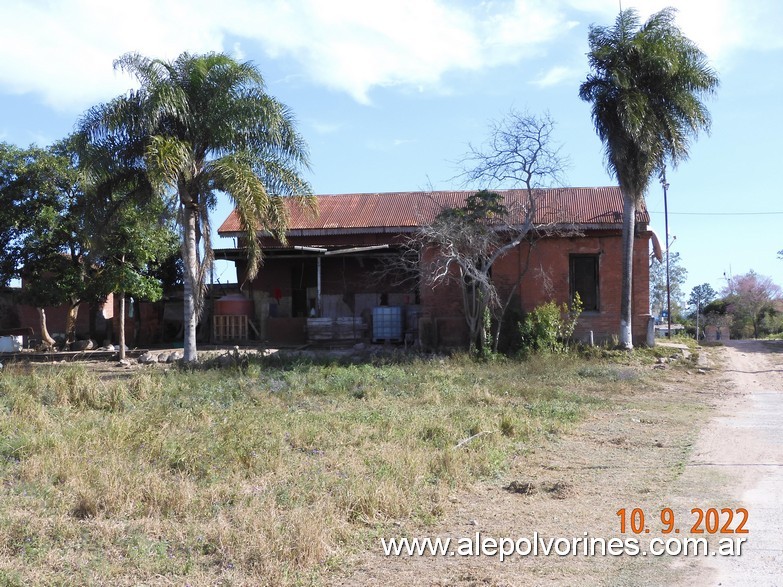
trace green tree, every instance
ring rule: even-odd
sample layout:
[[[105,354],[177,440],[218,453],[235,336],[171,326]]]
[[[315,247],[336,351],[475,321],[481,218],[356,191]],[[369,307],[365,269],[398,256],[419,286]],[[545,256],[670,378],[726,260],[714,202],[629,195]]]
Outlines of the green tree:
[[[209,213],[216,203],[216,194],[221,191],[231,198],[244,228],[249,261],[249,278],[253,278],[260,264],[261,252],[256,233],[260,227],[284,241],[288,218],[284,196],[296,196],[303,203],[311,203],[311,188],[299,173],[308,165],[307,150],[288,109],[265,92],[262,76],[253,64],[238,62],[223,54],[192,55],[185,52],[172,62],[147,58],[133,52],[118,59],[114,66],[135,75],[141,87],[89,111],[81,122],[81,130],[93,140],[113,136],[130,138],[144,142],[144,161],[150,180],[175,199],[183,234],[181,250],[184,265],[185,315],[184,361],[197,361],[196,327],[202,304],[205,280],[212,263],[211,231]]]
[[[652,314],[660,317],[667,308],[667,286],[666,263],[653,260],[650,269],[650,303]],[[684,295],[683,288],[687,275],[687,270],[682,266],[679,252],[670,253],[669,264],[669,289],[673,316],[681,314],[684,309]]]
[[[0,285],[7,285],[10,280],[19,277],[20,265],[20,244],[35,228],[32,221],[43,211],[56,207],[58,196],[63,191],[73,187],[74,177],[69,173],[67,160],[60,157],[50,149],[31,146],[25,149],[5,143],[0,143],[0,237],[3,246],[0,258]]]
[[[84,134],[75,137],[90,207],[93,212],[93,253],[100,256],[103,281],[108,293],[118,293],[120,298],[119,359],[125,359],[125,295],[156,302],[163,295],[159,276],[161,266],[177,253],[177,235],[171,220],[173,216],[156,193],[147,175],[143,159],[144,143],[133,137],[125,137],[118,142],[113,136],[103,140],[92,140]]]
[[[3,174],[3,199],[15,214],[4,244],[3,278],[23,277],[22,300],[39,308],[41,337],[49,345],[54,343],[47,330],[45,307],[67,304],[66,341],[74,342],[76,334],[76,320],[82,302],[104,302],[108,295],[124,287],[137,296],[146,299],[159,297],[160,281],[151,273],[168,254],[177,238],[165,221],[166,216],[159,199],[153,199],[144,173],[132,169],[120,151],[102,155],[103,166],[96,165],[98,149],[93,145],[87,150],[76,135],[47,148],[31,147],[27,149],[4,146],[1,152],[0,164]],[[124,257],[126,261],[121,266],[117,260]]]
[[[83,302],[96,301],[105,296],[90,250],[91,240],[95,224],[91,222],[95,211],[85,200],[72,142],[68,138],[46,149],[31,148],[17,173],[23,190],[21,198],[25,216],[18,224],[17,238],[10,249],[16,265],[16,275],[23,278],[22,300],[39,308],[42,338],[48,345],[53,342],[47,331],[44,307],[67,304],[66,343],[75,341],[75,330],[79,307]]]
[[[693,308],[695,312],[703,313],[705,308],[714,300],[717,294],[708,282],[693,287],[688,300],[688,304]]]
[[[579,98],[592,103],[592,118],[598,135],[603,143],[609,171],[617,178],[624,197],[623,254],[620,330],[619,335],[621,347],[632,348],[632,303],[631,292],[633,253],[636,212],[654,174],[662,172],[667,161],[675,166],[688,157],[690,140],[696,137],[699,131],[709,129],[710,116],[701,98],[714,92],[718,85],[718,77],[708,65],[705,56],[693,42],[683,35],[675,23],[675,10],[667,8],[651,16],[648,21],[641,25],[637,12],[631,9],[621,11],[612,27],[591,25],[589,33],[590,50],[588,57],[591,72],[580,86]]]
[[[2,245],[0,252],[0,286],[6,286],[13,278],[16,272],[17,260],[13,253],[13,244],[18,237],[20,220],[23,216],[21,209],[23,198],[24,189],[21,184],[20,175],[24,175],[23,165],[28,155],[26,151],[9,144],[0,142],[0,241]]]

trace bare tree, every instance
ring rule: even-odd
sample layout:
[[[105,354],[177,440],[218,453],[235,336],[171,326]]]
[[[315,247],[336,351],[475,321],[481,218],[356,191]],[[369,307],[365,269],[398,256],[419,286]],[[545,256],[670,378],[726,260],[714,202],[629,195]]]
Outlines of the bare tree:
[[[469,143],[469,152],[457,163],[460,172],[455,179],[461,179],[464,185],[491,189],[518,188],[533,189],[563,185],[563,175],[569,160],[561,154],[561,146],[555,143],[553,137],[555,124],[548,112],[540,116],[512,108],[503,118],[490,122],[488,138],[480,147]]]
[[[529,267],[530,254],[538,238],[556,232],[576,233],[575,228],[562,225],[560,211],[544,204],[542,188],[549,188],[563,185],[563,175],[569,161],[561,152],[561,146],[553,140],[555,124],[548,112],[540,116],[511,108],[504,118],[490,122],[487,140],[480,146],[470,144],[468,153],[457,163],[461,171],[457,178],[462,180],[463,185],[494,189],[512,188],[525,190],[525,196],[510,206],[505,218],[494,217],[496,224],[491,256],[486,260],[491,262],[482,273],[487,281],[488,306],[491,310],[495,321],[492,348],[497,351],[504,317]],[[527,242],[526,257],[521,264],[517,280],[501,296],[491,278],[490,270],[495,261],[522,243]]]
[[[577,234],[576,228],[564,224],[562,214],[556,206],[558,199],[556,190],[544,190],[559,184],[566,162],[552,141],[554,124],[549,115],[538,117],[512,109],[504,118],[490,124],[488,141],[480,146],[469,145],[469,151],[457,164],[460,171],[456,178],[465,187],[482,186],[462,202],[454,201],[452,193],[430,192],[420,203],[420,228],[401,245],[401,254],[389,258],[377,276],[398,284],[411,283],[434,288],[456,284],[460,288],[471,352],[482,352],[487,349],[497,350],[503,318],[528,269],[530,254],[536,241],[543,236],[553,234]],[[528,243],[516,282],[499,285],[491,273],[496,261],[523,243]],[[490,342],[487,338],[487,317],[493,324]]]
[[[523,241],[531,226],[530,213],[525,213],[524,228],[520,227],[507,232],[509,211],[502,196],[495,192],[483,190],[468,197],[464,207],[442,209],[431,224],[422,226],[409,244],[423,251],[420,263],[423,283],[433,288],[454,283],[459,285],[462,296],[463,308],[469,332],[469,346],[471,352],[482,352],[487,346],[484,324],[486,310],[500,306],[499,296],[491,276],[491,269],[496,260]]]

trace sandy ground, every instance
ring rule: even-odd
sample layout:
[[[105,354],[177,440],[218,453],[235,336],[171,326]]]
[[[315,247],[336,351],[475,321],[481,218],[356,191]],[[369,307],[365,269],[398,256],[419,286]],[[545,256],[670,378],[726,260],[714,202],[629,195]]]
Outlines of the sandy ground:
[[[738,342],[709,351],[715,367],[704,372],[681,369],[661,370],[658,381],[618,399],[566,435],[521,449],[507,475],[450,496],[450,508],[439,524],[423,527],[404,522],[382,529],[327,583],[341,587],[401,585],[436,587],[513,587],[527,585],[692,586],[734,585],[783,586],[783,494],[783,357],[783,345],[758,342]],[[660,510],[672,508],[684,536],[691,536],[692,508],[748,508],[749,514],[747,542],[740,557],[658,557],[542,556],[510,557],[501,563],[497,557],[419,556],[385,557],[380,546],[380,537],[449,537],[455,540],[476,535],[495,538],[546,537],[620,537],[618,509],[643,508],[651,533],[638,536],[643,547],[651,537],[661,536]],[[509,484],[514,483],[531,491],[510,491]],[[711,545],[726,534],[709,537]]]
[[[702,431],[682,480],[685,486],[692,480],[696,483],[708,476],[716,480],[717,492],[723,494],[727,507],[744,506],[749,512],[748,541],[741,556],[700,559],[700,563],[711,571],[701,583],[692,581],[687,584],[772,587],[783,585],[783,344],[752,341],[733,341],[721,352],[725,361],[724,372],[733,386],[734,394],[724,402],[717,417]]]

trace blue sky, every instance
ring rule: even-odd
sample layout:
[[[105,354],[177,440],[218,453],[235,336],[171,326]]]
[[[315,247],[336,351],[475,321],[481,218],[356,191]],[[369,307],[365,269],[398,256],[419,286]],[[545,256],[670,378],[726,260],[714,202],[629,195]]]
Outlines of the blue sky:
[[[578,86],[587,73],[587,34],[590,23],[611,25],[619,9],[618,0],[489,0],[481,2],[434,0],[147,0],[127,1],[75,0],[23,2],[0,0],[0,140],[20,145],[51,143],[69,133],[83,110],[126,91],[134,83],[112,69],[112,60],[128,51],[169,59],[183,52],[222,51],[255,63],[266,79],[268,91],[292,109],[311,150],[313,190],[321,194],[457,188],[455,160],[486,138],[488,124],[514,108],[540,114],[548,111],[557,124],[556,138],[570,161],[566,183],[575,186],[612,185],[590,117],[589,105],[578,100]],[[635,7],[644,18],[667,5],[677,6],[679,27],[707,53],[722,82],[716,96],[708,102],[713,118],[712,132],[694,143],[690,159],[669,173],[670,234],[688,272],[687,289],[707,281],[720,290],[725,274],[739,274],[753,269],[783,284],[783,263],[775,253],[783,247],[781,188],[775,182],[783,124],[780,105],[783,94],[783,4],[776,0],[670,0],[623,0],[623,8]],[[663,234],[663,195],[657,182],[646,196],[656,232]],[[230,212],[227,202],[215,211],[215,226]],[[233,275],[225,266],[217,270],[223,282]]]

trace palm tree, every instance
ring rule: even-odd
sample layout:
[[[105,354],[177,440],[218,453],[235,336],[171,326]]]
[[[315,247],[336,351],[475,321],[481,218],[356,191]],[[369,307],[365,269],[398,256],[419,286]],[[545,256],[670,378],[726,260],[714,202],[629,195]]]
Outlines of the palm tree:
[[[709,66],[705,56],[693,42],[683,35],[675,23],[675,9],[667,8],[653,15],[641,27],[637,13],[632,9],[621,11],[613,27],[590,26],[589,35],[590,51],[588,55],[591,72],[580,86],[579,98],[592,103],[592,118],[598,135],[603,143],[609,171],[617,178],[624,197],[623,248],[623,271],[620,326],[620,345],[632,349],[631,317],[632,313],[632,266],[636,211],[654,174],[661,172],[668,161],[674,166],[688,157],[690,140],[701,130],[709,131],[710,116],[701,99],[715,92],[719,82],[716,74]]]
[[[141,88],[87,111],[81,122],[81,131],[94,140],[105,140],[110,136],[144,141],[144,162],[150,179],[162,192],[171,196],[178,207],[182,234],[181,252],[185,269],[184,278],[185,361],[197,361],[196,326],[201,310],[206,277],[213,261],[209,212],[216,205],[216,192],[223,192],[231,198],[244,228],[248,257],[248,279],[255,277],[262,257],[256,230],[262,228],[284,241],[288,218],[285,196],[293,196],[303,203],[312,203],[312,190],[299,173],[309,165],[306,145],[296,130],[292,115],[286,107],[265,92],[262,76],[253,64],[238,62],[223,54],[192,55],[185,52],[172,62],[148,58],[132,52],[119,58],[113,66],[136,76]]]

